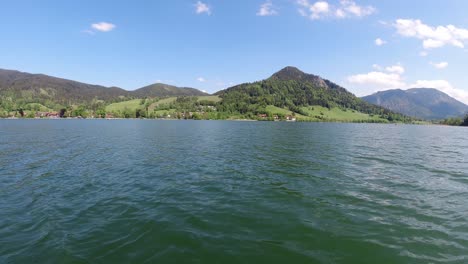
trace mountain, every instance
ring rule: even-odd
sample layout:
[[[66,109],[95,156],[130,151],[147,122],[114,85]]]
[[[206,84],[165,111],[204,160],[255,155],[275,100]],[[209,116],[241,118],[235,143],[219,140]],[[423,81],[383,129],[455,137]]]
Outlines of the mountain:
[[[370,103],[375,104],[406,115],[429,120],[443,119],[453,117],[462,117],[468,110],[468,106],[459,101],[436,89],[428,88],[412,88],[414,89],[403,90],[399,89],[383,91],[361,98]]]
[[[270,79],[281,81],[295,80],[298,81],[311,83],[313,85],[317,87],[328,87],[326,81],[321,78],[321,77],[311,74],[307,74],[295,67],[288,66],[276,73],[271,76]]]
[[[253,112],[259,112],[268,105],[288,109],[293,112],[307,116],[307,106],[319,106],[329,108],[339,108],[345,111],[348,109],[371,115],[377,115],[384,119],[391,121],[396,120],[404,120],[406,117],[392,112],[379,106],[368,103],[349,92],[344,88],[330,81],[315,75],[305,73],[294,67],[286,67],[265,80],[252,83],[245,83],[215,93],[223,99],[218,108],[226,112],[232,112],[237,111],[242,114]]]
[[[206,95],[207,94],[193,88],[179,88],[174,86],[162,84],[156,84],[144,87],[133,91],[129,91],[116,87],[107,87],[82,83],[70,80],[39,74],[33,74],[10,70],[4,70],[0,69],[0,104],[2,98],[19,103],[37,103],[53,105],[87,104],[94,100],[101,100],[106,102],[110,102],[127,98],[163,97],[172,96]]]
[[[141,98],[148,97],[156,97],[177,96],[204,96],[209,94],[201,91],[194,88],[180,87],[159,83],[146,86],[131,92],[133,96]]]
[[[34,116],[38,111],[61,110],[68,111],[68,116],[104,116],[110,112],[114,117],[140,117],[175,116],[187,118],[186,113],[191,113],[191,118],[210,119],[238,119],[322,121],[363,122],[413,121],[410,118],[364,101],[340,86],[319,76],[305,73],[294,67],[286,67],[264,80],[237,85],[221,91],[210,97],[201,99],[193,96],[203,96],[208,94],[193,88],[182,88],[158,83],[132,91],[127,91],[120,88],[86,84],[40,74],[32,74],[0,69],[0,116],[13,116],[20,110],[25,111],[27,116]],[[164,101],[159,97],[168,97]]]
[[[107,101],[118,98],[120,96],[128,96],[129,92],[117,87],[108,88],[103,86],[87,84],[69,80],[49,76],[41,74],[31,74],[17,71],[0,69],[0,96],[13,98],[13,100],[32,101],[36,102],[41,101],[52,101],[59,104],[66,104],[70,102],[80,103],[90,101],[96,98]]]

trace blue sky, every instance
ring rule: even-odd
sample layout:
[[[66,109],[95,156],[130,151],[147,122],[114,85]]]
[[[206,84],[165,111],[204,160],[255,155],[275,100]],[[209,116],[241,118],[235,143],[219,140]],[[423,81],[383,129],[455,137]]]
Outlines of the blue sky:
[[[366,95],[378,90],[423,86],[437,88],[468,104],[468,80],[465,73],[468,63],[468,1],[462,0],[441,1],[437,0],[390,1],[348,0],[246,0],[228,1],[224,0],[110,1],[15,0],[2,2],[0,21],[0,68],[52,75],[88,83],[116,86],[131,90],[156,82],[162,82],[180,86],[189,86],[212,92],[240,83],[264,79],[285,66],[295,66],[306,72],[316,74],[340,84],[357,95]]]

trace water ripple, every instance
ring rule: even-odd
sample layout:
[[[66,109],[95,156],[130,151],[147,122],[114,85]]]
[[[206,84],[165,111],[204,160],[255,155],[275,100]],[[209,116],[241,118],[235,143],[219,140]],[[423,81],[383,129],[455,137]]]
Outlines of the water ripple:
[[[464,129],[433,126],[393,126],[373,124],[321,124],[250,122],[121,120],[117,121],[93,120],[0,120],[0,263],[286,263],[464,263],[468,261],[468,206],[468,143]]]

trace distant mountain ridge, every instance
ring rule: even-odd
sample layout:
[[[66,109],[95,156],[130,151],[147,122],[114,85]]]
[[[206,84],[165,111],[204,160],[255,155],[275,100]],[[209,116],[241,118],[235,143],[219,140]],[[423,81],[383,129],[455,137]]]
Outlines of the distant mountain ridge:
[[[289,66],[275,73],[268,78],[257,82],[240,84],[218,92],[213,96],[207,96],[203,98],[194,98],[194,96],[201,97],[208,94],[193,88],[179,87],[158,83],[146,86],[130,92],[117,87],[108,87],[87,84],[40,74],[32,74],[0,69],[0,108],[2,116],[14,116],[19,112],[23,116],[25,109],[28,116],[36,115],[38,111],[59,111],[74,116],[103,116],[109,114],[120,117],[138,117],[175,116],[187,118],[186,111],[194,118],[223,119],[237,118],[244,119],[280,119],[310,121],[369,122],[412,122],[412,119],[379,106],[368,103],[336,84],[319,76],[303,72],[297,68]]]
[[[133,91],[129,91],[116,87],[106,87],[99,85],[93,85],[42,74],[33,74],[12,70],[6,70],[0,69],[0,96],[8,97],[15,100],[19,99],[21,100],[52,101],[58,104],[80,103],[92,101],[93,99],[108,101],[116,100],[121,97],[152,97],[175,96],[189,96],[208,95],[196,89],[192,88],[180,88],[175,86],[163,84],[154,84]]]
[[[117,87],[108,88],[103,86],[87,84],[60,78],[39,74],[33,74],[10,70],[0,70],[0,95],[11,97],[12,99],[33,100],[48,100],[55,101],[59,103],[65,103],[69,101],[81,102],[84,101],[89,101],[96,97],[102,100],[109,100],[117,98],[120,96],[128,96],[129,92]]]
[[[453,117],[460,117],[468,112],[468,106],[444,93],[436,89],[430,88],[414,88],[406,90],[397,89],[378,92],[368,96],[362,97],[362,99],[370,103],[375,104],[406,115],[429,120],[435,120]]]
[[[129,93],[137,97],[151,97],[172,96],[203,96],[208,94],[197,89],[188,87],[178,87],[166,84],[160,83],[149,85],[138,89]]]

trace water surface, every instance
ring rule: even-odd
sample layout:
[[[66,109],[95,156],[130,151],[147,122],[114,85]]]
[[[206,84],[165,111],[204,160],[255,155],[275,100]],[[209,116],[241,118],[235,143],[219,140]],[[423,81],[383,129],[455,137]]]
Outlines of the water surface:
[[[0,263],[468,263],[468,130],[456,127],[361,124],[194,121],[113,120],[0,120]]]

